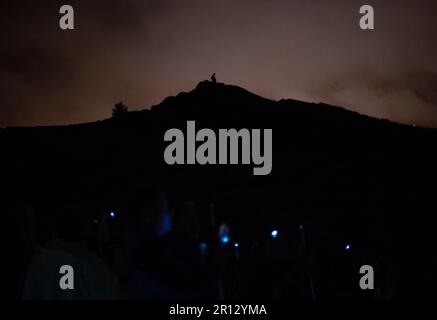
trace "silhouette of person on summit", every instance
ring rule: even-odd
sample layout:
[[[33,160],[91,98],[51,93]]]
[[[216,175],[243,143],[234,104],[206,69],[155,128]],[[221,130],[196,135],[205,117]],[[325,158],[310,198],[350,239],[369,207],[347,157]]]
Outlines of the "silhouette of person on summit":
[[[213,76],[212,74],[211,79],[212,83],[214,83],[215,85],[216,81],[217,83],[215,73],[213,73]]]

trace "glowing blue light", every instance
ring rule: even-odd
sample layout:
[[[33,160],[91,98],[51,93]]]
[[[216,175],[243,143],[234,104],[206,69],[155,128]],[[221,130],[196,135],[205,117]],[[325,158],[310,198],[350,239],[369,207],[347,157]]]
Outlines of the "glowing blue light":
[[[277,238],[279,233],[277,230],[273,230],[271,233],[271,237],[273,238]]]
[[[345,247],[346,252],[347,251],[350,250],[351,247],[350,244],[347,244]]]
[[[221,241],[223,244],[227,244],[229,241],[230,240],[228,236],[223,236],[221,237]]]
[[[112,210],[110,213],[110,217],[113,218],[115,218],[115,214]]]
[[[172,223],[170,215],[168,212],[164,212],[159,223],[159,224],[156,229],[156,233],[161,236],[163,236],[170,232],[172,229]]]
[[[234,247],[237,247],[235,248],[239,247],[239,243],[234,243]]]

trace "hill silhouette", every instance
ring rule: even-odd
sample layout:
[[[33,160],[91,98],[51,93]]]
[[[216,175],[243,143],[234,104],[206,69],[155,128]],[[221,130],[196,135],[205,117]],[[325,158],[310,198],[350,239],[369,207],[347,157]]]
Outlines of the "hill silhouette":
[[[239,87],[205,81],[199,83],[194,90],[169,97],[149,110],[127,112],[117,117],[93,123],[65,126],[3,129],[0,133],[2,156],[2,193],[7,201],[39,203],[42,207],[52,202],[75,199],[94,207],[120,207],[121,211],[156,188],[166,189],[174,200],[193,199],[201,203],[215,202],[220,219],[231,221],[250,236],[255,236],[256,230],[280,223],[288,225],[304,222],[310,226],[315,245],[321,250],[333,242],[338,243],[355,238],[355,245],[368,253],[379,252],[405,259],[404,273],[420,271],[420,277],[430,276],[437,265],[437,259],[427,254],[436,240],[434,229],[437,206],[435,199],[437,175],[437,130],[403,125],[362,115],[339,107],[289,100],[273,101],[256,95]],[[187,120],[196,120],[196,128],[271,128],[273,132],[273,170],[269,176],[253,176],[250,166],[237,165],[221,166],[168,166],[163,159],[165,144],[163,140],[164,132],[170,128],[179,128],[184,131]],[[413,287],[416,280],[406,280],[406,288]],[[426,281],[437,282],[435,275]]]
[[[287,186],[282,191],[292,187],[294,194],[301,194],[293,201],[299,203],[308,197],[313,205],[326,206],[356,202],[352,198],[372,198],[387,188],[386,203],[391,193],[394,202],[407,201],[423,203],[414,197],[423,198],[426,194],[416,192],[417,185],[433,184],[437,175],[434,167],[436,156],[433,146],[437,140],[436,130],[402,125],[369,117],[337,107],[290,100],[271,101],[235,86],[203,81],[194,90],[169,97],[149,110],[129,112],[119,117],[88,124],[52,127],[10,128],[3,130],[1,137],[6,171],[4,175],[9,186],[19,181],[18,194],[23,194],[23,181],[30,195],[36,190],[58,191],[58,185],[81,186],[78,191],[85,192],[88,188],[91,198],[94,190],[103,190],[122,181],[127,194],[131,185],[140,188],[145,184],[166,183],[163,178],[169,179],[172,188],[182,184],[184,192],[191,190],[194,194],[205,193],[205,183],[210,194],[234,187],[241,188],[259,186],[262,190],[270,184]],[[164,132],[170,128],[180,128],[184,131],[187,120],[195,120],[197,128],[273,128],[273,171],[269,177],[252,177],[248,166],[215,167],[211,166],[168,166],[163,162]],[[344,198],[338,203],[334,202],[339,198]]]

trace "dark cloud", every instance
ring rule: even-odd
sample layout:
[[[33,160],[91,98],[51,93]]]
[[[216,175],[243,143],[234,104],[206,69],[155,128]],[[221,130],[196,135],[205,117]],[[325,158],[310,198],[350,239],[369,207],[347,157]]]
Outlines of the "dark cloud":
[[[376,31],[362,32],[358,27],[360,0],[325,1],[259,0],[221,1],[177,0],[111,0],[69,1],[76,13],[76,30],[65,32],[58,28],[59,8],[64,2],[52,0],[45,1],[3,0],[0,4],[0,97],[0,126],[12,125],[62,124],[97,120],[108,117],[113,103],[122,100],[132,107],[143,108],[158,103],[165,97],[194,87],[197,82],[216,72],[219,80],[240,85],[267,97],[277,99],[290,97],[310,101],[322,101],[343,106],[371,115],[403,122],[437,126],[437,65],[435,58],[437,51],[437,22],[434,18],[437,3],[431,0],[413,1],[378,0],[368,1],[376,9]]]

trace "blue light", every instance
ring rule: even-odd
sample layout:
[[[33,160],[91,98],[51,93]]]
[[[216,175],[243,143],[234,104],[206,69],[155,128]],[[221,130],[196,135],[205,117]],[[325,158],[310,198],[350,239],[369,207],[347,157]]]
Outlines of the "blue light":
[[[161,236],[163,236],[170,232],[172,229],[172,223],[170,215],[168,212],[164,212],[159,223],[159,224],[156,229],[156,233]]]
[[[229,241],[230,240],[228,236],[223,236],[221,237],[221,241],[223,244],[227,244]]]
[[[110,217],[113,218],[115,218],[115,214],[112,210],[110,213]]]
[[[239,247],[239,243],[234,243],[234,247],[237,247],[235,248]]]
[[[271,233],[271,237],[273,238],[277,238],[279,233],[277,230],[273,230]]]
[[[349,251],[351,247],[350,244],[348,244],[345,246],[345,250],[348,251]]]

